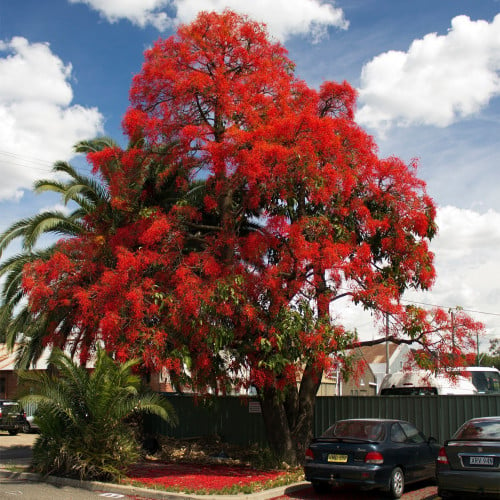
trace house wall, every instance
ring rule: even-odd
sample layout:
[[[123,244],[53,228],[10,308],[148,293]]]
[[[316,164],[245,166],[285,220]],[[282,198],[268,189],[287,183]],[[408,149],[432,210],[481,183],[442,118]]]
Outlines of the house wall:
[[[0,399],[14,399],[16,395],[18,386],[18,379],[16,374],[12,371],[0,371]]]
[[[389,373],[393,373],[402,370],[404,366],[407,361],[409,351],[409,347],[403,343],[402,345],[398,346],[389,359]],[[379,389],[383,379],[386,374],[387,368],[385,361],[384,363],[370,363],[370,367],[375,377],[375,381],[377,384],[377,391]]]
[[[337,383],[335,379],[325,378],[324,376],[321,383],[317,393],[317,396],[336,396],[337,394]]]
[[[368,366],[366,370],[358,379],[351,378],[347,381],[342,381],[342,387],[341,396],[372,396],[376,395],[376,388],[375,377]]]

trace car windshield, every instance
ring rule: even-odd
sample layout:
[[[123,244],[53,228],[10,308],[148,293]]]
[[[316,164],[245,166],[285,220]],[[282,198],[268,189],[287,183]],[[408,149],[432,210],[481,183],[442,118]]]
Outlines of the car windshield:
[[[487,420],[468,422],[461,427],[453,437],[455,439],[485,439],[500,440],[500,419],[498,420]]]
[[[385,437],[385,430],[383,425],[379,422],[357,420],[352,421],[341,421],[330,427],[323,433],[322,437],[333,438],[331,437],[342,438],[348,438],[363,439],[377,441],[382,441]]]
[[[11,411],[16,409],[20,409],[20,405],[16,402],[12,401],[6,401],[4,402],[3,402],[2,406],[4,410],[8,410]]]
[[[500,393],[500,376],[497,372],[479,371],[472,371],[467,374],[471,379],[473,383],[477,389],[479,393]]]
[[[436,395],[438,390],[434,387],[392,387],[390,388],[385,388],[381,390],[381,395]]]

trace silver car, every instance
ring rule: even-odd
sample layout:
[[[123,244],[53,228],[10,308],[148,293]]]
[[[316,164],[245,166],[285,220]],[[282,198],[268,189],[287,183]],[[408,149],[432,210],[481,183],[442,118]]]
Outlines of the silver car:
[[[464,423],[456,432],[450,440],[446,441],[439,453],[436,464],[436,471],[438,486],[438,494],[443,498],[450,498],[461,493],[476,494],[500,498],[500,416],[489,417],[472,419]]]

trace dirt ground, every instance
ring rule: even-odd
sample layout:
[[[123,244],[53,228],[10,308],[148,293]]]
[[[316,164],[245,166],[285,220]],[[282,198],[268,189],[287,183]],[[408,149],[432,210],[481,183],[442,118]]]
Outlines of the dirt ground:
[[[164,436],[159,438],[160,449],[153,456],[159,459],[177,462],[204,463],[206,464],[217,463],[254,465],[263,461],[262,452],[259,448],[251,446],[244,447],[222,442],[216,438],[176,439]]]

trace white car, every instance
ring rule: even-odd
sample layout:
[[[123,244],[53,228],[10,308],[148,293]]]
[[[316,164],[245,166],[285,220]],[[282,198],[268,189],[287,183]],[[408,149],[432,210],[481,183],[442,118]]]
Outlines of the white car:
[[[34,415],[28,415],[27,417],[26,415],[27,426],[26,424],[23,428],[23,432],[28,433],[35,431],[38,431],[38,426],[34,421]]]

